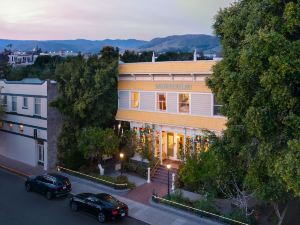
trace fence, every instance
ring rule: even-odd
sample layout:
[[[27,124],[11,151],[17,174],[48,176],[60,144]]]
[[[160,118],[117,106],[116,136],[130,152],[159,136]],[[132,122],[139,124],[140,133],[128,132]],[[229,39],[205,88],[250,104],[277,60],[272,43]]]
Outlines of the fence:
[[[76,171],[72,170],[59,166],[57,166],[57,170],[60,171],[65,172],[71,175],[73,175],[84,178],[109,186],[115,189],[121,190],[126,189],[128,189],[128,184],[126,183],[116,183],[103,179],[89,175]]]
[[[216,214],[212,213],[199,209],[195,208],[179,203],[173,201],[158,197],[157,195],[153,194],[152,197],[153,201],[158,202],[165,202],[170,205],[177,206],[175,207],[181,208],[187,211],[192,211],[200,215],[201,217],[203,214],[207,217],[211,217],[219,220],[224,222],[228,222],[236,224],[245,225],[249,225],[249,224],[232,219]]]

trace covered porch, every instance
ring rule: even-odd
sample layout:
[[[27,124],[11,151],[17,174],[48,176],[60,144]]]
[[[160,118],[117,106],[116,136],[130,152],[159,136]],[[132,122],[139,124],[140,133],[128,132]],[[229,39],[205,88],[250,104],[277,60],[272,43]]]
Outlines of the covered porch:
[[[207,150],[209,143],[209,136],[211,135],[208,131],[204,131],[199,129],[187,128],[175,127],[159,125],[135,123],[131,123],[131,129],[135,130],[135,131],[139,137],[146,135],[151,137],[152,144],[152,148],[154,156],[160,160],[160,165],[174,163],[174,167],[178,167],[180,161],[184,161],[187,155],[197,151]]]

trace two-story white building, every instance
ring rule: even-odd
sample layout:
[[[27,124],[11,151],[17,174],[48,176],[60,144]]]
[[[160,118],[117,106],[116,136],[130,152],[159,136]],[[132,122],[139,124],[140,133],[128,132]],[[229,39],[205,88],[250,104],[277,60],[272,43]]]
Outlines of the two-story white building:
[[[57,150],[56,146],[57,142],[57,138],[62,122],[61,114],[54,108],[49,106],[49,102],[57,96],[56,81],[44,81],[33,78],[18,81],[12,81],[0,80],[0,84],[2,103],[6,113],[0,121],[0,155],[25,163],[32,166],[41,166],[45,170],[46,170],[56,167]]]

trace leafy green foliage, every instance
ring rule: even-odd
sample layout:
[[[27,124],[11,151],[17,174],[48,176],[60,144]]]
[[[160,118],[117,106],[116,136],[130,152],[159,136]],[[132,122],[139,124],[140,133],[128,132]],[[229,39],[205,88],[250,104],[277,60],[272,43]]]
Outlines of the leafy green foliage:
[[[131,130],[125,130],[123,135],[121,135],[120,146],[122,151],[126,157],[125,156],[125,160],[129,160],[132,156],[133,157],[135,152],[137,148],[138,141],[137,136],[135,131]]]
[[[214,68],[214,73],[212,78],[208,80],[208,84],[215,94],[218,100],[223,103],[223,114],[228,117],[227,128],[217,148],[224,148],[229,158],[224,157],[224,161],[238,159],[245,164],[237,163],[243,172],[242,179],[238,179],[240,186],[246,185],[248,189],[264,200],[275,204],[285,203],[289,198],[299,196],[299,180],[296,176],[299,172],[299,132],[300,110],[300,39],[299,1],[262,0],[242,0],[225,9],[220,11],[216,18],[214,26],[216,33],[221,39],[224,57]]]
[[[80,151],[82,151],[85,158],[88,159],[94,159],[101,160],[102,156],[104,155],[111,156],[117,153],[118,151],[119,144],[119,140],[115,133],[113,129],[103,129],[96,127],[87,127],[89,128],[84,128],[81,132],[79,139],[79,147]]]
[[[118,50],[111,47],[104,47],[101,52],[101,58],[96,55],[86,59],[80,56],[68,58],[62,63],[57,66],[55,72],[55,76],[58,83],[59,96],[51,105],[57,107],[64,116],[65,124],[61,133],[58,146],[60,158],[60,163],[69,164],[70,168],[78,168],[77,157],[74,161],[72,151],[76,156],[83,161],[95,154],[99,156],[115,152],[118,141],[111,130],[106,129],[113,126],[115,122],[115,116],[117,109],[117,85],[118,63]],[[99,144],[98,138],[101,139]]]
[[[5,75],[6,80],[21,80],[28,77],[32,78],[33,77],[41,79],[55,79],[55,71],[57,66],[62,63],[65,59],[59,56],[39,56],[36,60],[34,64],[29,66],[23,67],[16,67],[11,69],[10,72]]]
[[[7,75],[8,74],[9,74],[11,70],[11,66],[8,63],[8,59],[9,61],[8,55],[10,54],[10,50],[4,49],[4,52],[2,53],[0,53],[0,79],[5,79]]]

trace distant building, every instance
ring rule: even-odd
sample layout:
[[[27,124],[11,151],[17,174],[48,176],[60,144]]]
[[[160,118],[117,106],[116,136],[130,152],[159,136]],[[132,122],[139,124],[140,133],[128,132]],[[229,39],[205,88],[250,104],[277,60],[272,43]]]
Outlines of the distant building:
[[[9,59],[8,63],[14,67],[21,66],[26,66],[34,64],[35,61],[39,55],[37,52],[25,52],[18,51],[14,52],[9,55],[8,54]]]
[[[50,52],[52,51],[39,54],[42,56],[44,55],[53,56],[68,57],[72,56],[70,57],[78,56],[78,53],[72,51],[68,51],[60,50],[62,51],[54,52],[56,51]]]
[[[49,106],[49,102],[53,100],[57,95],[56,81],[44,81],[37,79],[27,79],[29,78],[18,81],[12,81],[0,80],[0,84],[2,103],[6,112],[0,123],[0,155],[19,161],[32,166],[39,166],[46,170],[56,167],[57,151],[57,139],[62,122],[62,118],[58,110]]]

